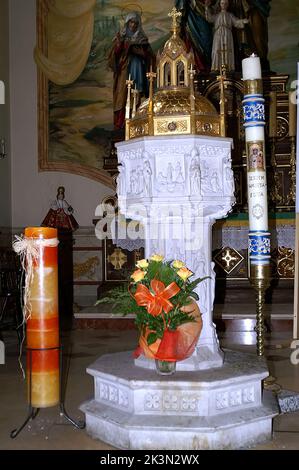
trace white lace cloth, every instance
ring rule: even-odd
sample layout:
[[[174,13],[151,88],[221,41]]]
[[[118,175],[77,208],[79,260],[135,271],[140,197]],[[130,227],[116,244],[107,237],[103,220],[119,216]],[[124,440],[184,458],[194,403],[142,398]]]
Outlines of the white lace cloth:
[[[227,246],[239,250],[248,249],[248,227],[241,227],[236,226],[230,227],[214,228],[213,233],[213,249],[221,248]],[[269,230],[271,234],[271,246],[274,247],[283,246],[288,248],[295,249],[295,225],[280,225],[275,228],[270,228]]]
[[[227,246],[239,250],[243,250],[248,248],[248,227],[239,226],[230,226],[232,227],[213,228],[213,249],[219,249]],[[274,248],[279,246],[283,246],[295,250],[295,225],[280,225],[275,228],[270,228],[271,238],[271,247]],[[115,237],[112,242],[117,245],[117,247],[130,251],[139,250],[145,246],[144,239],[138,239],[134,240],[128,239],[118,239]]]

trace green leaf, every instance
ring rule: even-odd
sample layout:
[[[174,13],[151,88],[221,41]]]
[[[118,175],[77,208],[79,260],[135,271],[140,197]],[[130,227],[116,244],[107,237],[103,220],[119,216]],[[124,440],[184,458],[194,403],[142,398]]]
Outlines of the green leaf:
[[[199,298],[198,294],[194,291],[193,291],[189,293],[189,297],[191,297],[195,299],[197,302],[199,299]]]
[[[206,276],[202,278],[198,278],[191,282],[187,286],[188,289],[192,290],[197,287],[198,284],[203,281],[207,279],[210,279],[210,276]]]
[[[153,332],[149,334],[147,338],[147,343],[149,346],[155,343],[157,339],[157,334]]]

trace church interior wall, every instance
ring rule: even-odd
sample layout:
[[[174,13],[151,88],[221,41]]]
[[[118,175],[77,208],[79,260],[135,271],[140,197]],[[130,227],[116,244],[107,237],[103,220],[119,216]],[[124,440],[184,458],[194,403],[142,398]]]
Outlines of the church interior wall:
[[[33,56],[33,51],[36,44],[36,0],[11,0],[0,3],[3,9],[5,3],[9,3],[10,23],[9,50],[10,64],[10,127],[11,145],[8,158],[1,162],[1,175],[4,165],[11,166],[11,183],[10,178],[6,176],[4,182],[2,176],[0,182],[3,193],[9,195],[11,186],[12,198],[6,206],[6,225],[12,226],[12,234],[22,233],[25,226],[39,226],[48,212],[51,203],[56,197],[58,186],[64,186],[66,191],[66,199],[74,209],[74,215],[80,227],[74,234],[74,301],[82,303],[81,299],[89,299],[86,304],[92,304],[96,297],[97,284],[102,280],[101,257],[98,248],[101,242],[95,237],[94,227],[92,222],[95,216],[95,209],[104,197],[111,194],[112,190],[100,183],[78,175],[56,172],[38,172],[38,128],[37,105],[37,71]],[[8,84],[8,56],[3,67],[7,75],[1,73]],[[6,29],[1,27],[0,35],[0,47],[9,42],[2,40]],[[8,15],[0,14],[1,25]],[[9,120],[6,104],[5,113],[7,127]],[[91,269],[92,273],[84,271],[93,263]],[[0,197],[0,209],[2,215],[3,209]],[[10,237],[2,243],[10,243]],[[10,224],[10,213],[12,219]]]
[[[9,139],[10,135],[9,108],[9,26],[7,21],[9,4],[8,0],[4,0],[0,2],[0,78],[5,84],[5,104],[0,104],[0,139],[5,138],[5,150],[9,155]],[[5,243],[6,238],[9,233],[11,225],[11,159],[7,157],[0,160],[0,189],[1,193],[0,202],[0,244]]]
[[[11,103],[11,148],[10,157],[12,164],[12,227],[23,227],[29,225],[40,225],[49,208],[51,201],[55,199],[58,186],[65,186],[66,192],[66,199],[74,209],[74,215],[81,228],[91,226],[96,207],[106,195],[111,194],[111,189],[98,182],[80,176],[58,172],[38,172],[38,150],[37,99],[37,76],[33,53],[36,42],[36,0],[10,0],[10,69]]]

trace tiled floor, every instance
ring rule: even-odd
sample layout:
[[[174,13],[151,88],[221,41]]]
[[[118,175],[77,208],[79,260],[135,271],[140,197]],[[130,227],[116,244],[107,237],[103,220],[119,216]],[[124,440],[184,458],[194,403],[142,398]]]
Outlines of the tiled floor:
[[[77,430],[60,417],[58,408],[42,409],[36,419],[28,425],[14,441],[10,437],[10,432],[24,420],[26,413],[26,388],[18,364],[16,335],[10,331],[4,335],[6,346],[6,364],[0,366],[0,449],[83,449],[87,450],[96,449],[112,449],[107,444],[91,439],[84,430]],[[71,416],[77,419],[82,418],[82,414],[78,410],[78,405],[93,395],[93,385],[91,377],[86,374],[85,368],[103,353],[131,350],[135,347],[137,335],[135,331],[77,330],[63,336],[65,358],[69,363],[69,369],[66,394],[66,407]],[[277,382],[284,388],[299,391],[299,365],[295,366],[290,363],[290,351],[291,333],[273,333],[267,340],[266,353],[271,374],[277,376]],[[299,449],[299,412],[290,414],[278,416],[274,421],[274,434],[271,442],[258,446],[257,449]],[[255,351],[254,334],[249,332],[233,332],[219,335],[223,347],[240,350]]]

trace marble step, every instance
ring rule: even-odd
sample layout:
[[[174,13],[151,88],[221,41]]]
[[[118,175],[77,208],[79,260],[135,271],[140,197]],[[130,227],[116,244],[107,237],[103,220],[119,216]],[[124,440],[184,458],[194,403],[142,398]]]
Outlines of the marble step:
[[[277,402],[271,392],[265,392],[262,406],[245,410],[232,412],[216,416],[153,416],[135,415],[92,400],[81,405],[80,409],[86,414],[86,428],[89,435],[95,439],[99,439],[121,449],[164,450],[178,450],[233,449],[247,448],[271,439],[272,433],[272,419],[278,412]]]
[[[95,389],[94,398],[82,404],[80,409],[86,414],[87,432],[93,437],[123,449],[230,449],[247,447],[271,439],[272,427],[272,419],[278,412],[277,400],[269,393],[262,393],[262,380],[269,375],[265,359],[252,354],[237,351],[225,350],[223,366],[206,370],[188,372],[179,370],[172,376],[159,376],[154,370],[137,367],[134,363],[132,352],[127,352],[104,355],[87,368],[87,372],[94,378]]]

